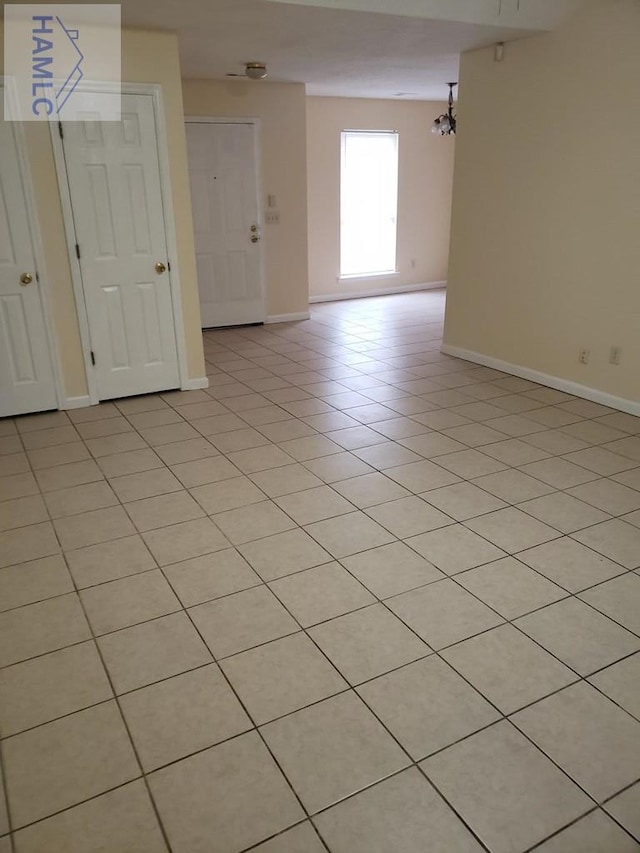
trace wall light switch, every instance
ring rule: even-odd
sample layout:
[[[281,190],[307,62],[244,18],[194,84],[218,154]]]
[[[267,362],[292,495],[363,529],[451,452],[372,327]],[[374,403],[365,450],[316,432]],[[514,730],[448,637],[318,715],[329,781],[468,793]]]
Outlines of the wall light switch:
[[[276,206],[276,198],[275,194],[268,194],[267,200],[268,202],[268,207],[271,208],[275,208]]]
[[[280,224],[280,215],[279,211],[275,210],[267,210],[265,213],[265,224],[271,225]]]

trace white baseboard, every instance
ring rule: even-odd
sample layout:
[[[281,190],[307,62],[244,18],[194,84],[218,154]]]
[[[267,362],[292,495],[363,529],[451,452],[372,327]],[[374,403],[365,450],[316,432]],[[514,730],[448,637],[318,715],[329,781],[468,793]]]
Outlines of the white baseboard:
[[[88,407],[92,405],[91,399],[89,395],[84,395],[82,396],[66,397],[61,401],[60,410],[64,410]]]
[[[184,381],[181,386],[181,390],[194,390],[205,389],[209,387],[209,380],[207,376],[201,377],[189,378]]]
[[[265,321],[266,324],[289,322],[305,320],[310,319],[310,312],[299,312],[297,313],[293,313],[268,316]]]
[[[634,415],[640,416],[640,402],[612,395],[603,391],[580,384],[570,380],[548,374],[486,355],[451,345],[442,344],[441,353],[466,360],[552,388]]]
[[[403,285],[387,288],[380,288],[351,292],[347,291],[343,291],[327,294],[314,295],[309,297],[309,303],[331,302],[351,299],[372,297],[402,293],[446,288],[446,281],[435,281],[433,282]]]

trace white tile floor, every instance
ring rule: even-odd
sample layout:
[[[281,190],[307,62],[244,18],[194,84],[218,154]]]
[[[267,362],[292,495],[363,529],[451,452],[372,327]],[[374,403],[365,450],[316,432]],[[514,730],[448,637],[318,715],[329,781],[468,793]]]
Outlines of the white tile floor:
[[[241,853],[427,853],[627,853],[640,847],[640,419],[439,353],[444,293],[433,292],[320,305],[306,323],[205,333],[210,389],[125,399],[87,409],[0,421],[0,724],[5,797],[0,798],[1,853]]]

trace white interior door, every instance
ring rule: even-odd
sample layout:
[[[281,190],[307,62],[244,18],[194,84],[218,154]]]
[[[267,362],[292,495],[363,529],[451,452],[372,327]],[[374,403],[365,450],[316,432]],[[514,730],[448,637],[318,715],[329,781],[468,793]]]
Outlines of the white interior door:
[[[21,172],[16,139],[12,123],[0,121],[0,417],[58,408],[51,358],[29,223],[23,178]]]
[[[161,187],[153,99],[151,95],[122,94],[122,121],[91,122],[91,108],[77,110],[79,120],[63,124],[63,143],[89,329],[99,400],[176,388],[180,384],[174,319]]]
[[[265,311],[261,272],[260,236],[255,125],[247,123],[223,123],[187,121],[186,128],[197,265],[202,324],[204,328],[265,322]]]

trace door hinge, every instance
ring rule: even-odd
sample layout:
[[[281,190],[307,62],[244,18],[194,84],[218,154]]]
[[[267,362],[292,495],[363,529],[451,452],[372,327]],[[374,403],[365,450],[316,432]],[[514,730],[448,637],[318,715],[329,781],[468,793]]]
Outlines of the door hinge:
[[[92,364],[94,367],[96,363],[95,355],[93,351],[90,351],[90,355]]]
[[[59,135],[62,140],[64,137],[63,127],[61,122],[59,121],[58,120],[58,125]]]
[[[81,257],[79,244],[76,243],[75,246],[76,257],[79,259]]]

